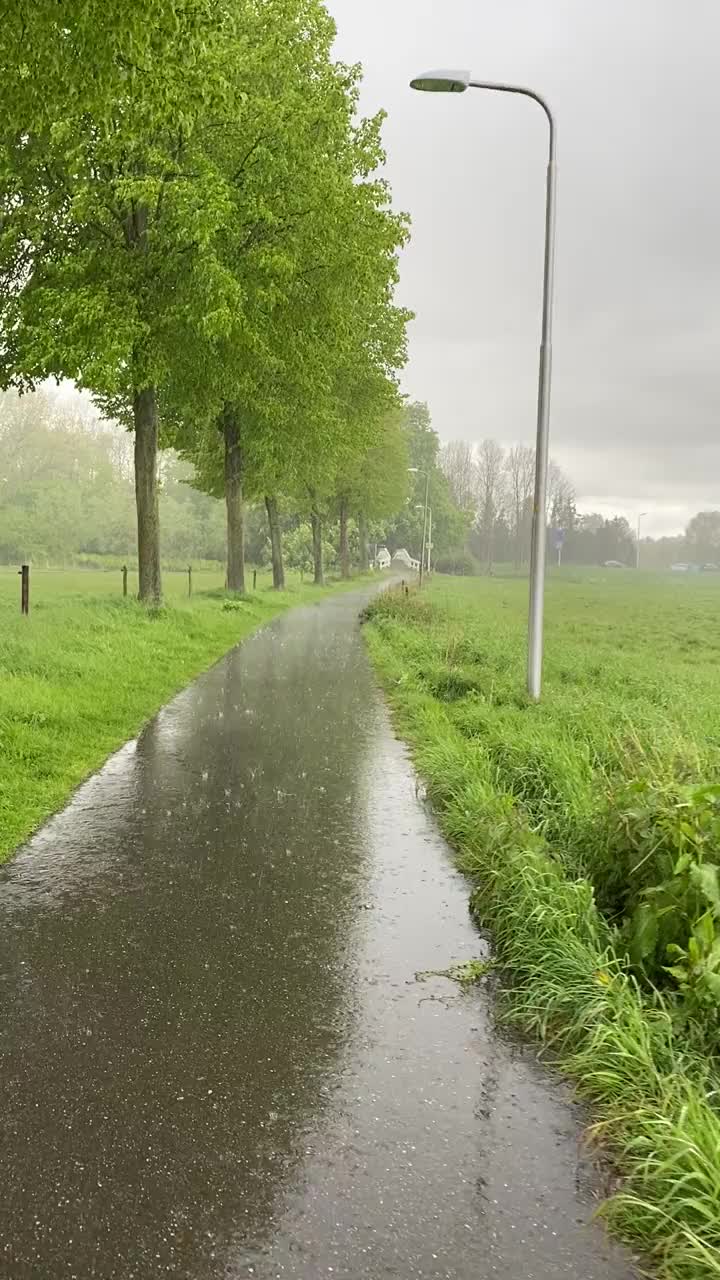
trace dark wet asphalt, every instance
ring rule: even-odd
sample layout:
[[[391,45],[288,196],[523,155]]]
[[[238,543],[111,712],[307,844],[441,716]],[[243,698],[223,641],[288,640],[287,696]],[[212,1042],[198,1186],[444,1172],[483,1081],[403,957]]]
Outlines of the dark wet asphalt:
[[[629,1280],[629,1262],[590,1221],[593,1188],[579,1151],[580,1120],[564,1093],[525,1053],[495,1037],[485,994],[462,995],[443,977],[417,982],[414,974],[476,956],[483,947],[467,916],[467,888],[451,867],[442,841],[416,794],[413,774],[372,681],[356,622],[359,597],[345,596],[280,618],[181,695],[0,873],[0,1223],[0,1274],[15,1280],[149,1280],[166,1275],[196,1280],[290,1277],[549,1280]]]

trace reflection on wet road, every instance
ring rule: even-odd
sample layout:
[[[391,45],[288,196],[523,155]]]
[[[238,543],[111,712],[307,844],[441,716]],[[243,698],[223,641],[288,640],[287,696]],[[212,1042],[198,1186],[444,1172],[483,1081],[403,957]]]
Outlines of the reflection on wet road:
[[[163,711],[135,743],[122,750],[0,875],[0,1066],[3,1100],[0,1121],[0,1274],[14,1280],[127,1280],[303,1277],[546,1280],[561,1276],[629,1280],[630,1264],[589,1221],[593,1203],[578,1158],[578,1119],[562,1093],[525,1054],[497,1039],[484,995],[461,996],[446,978],[417,981],[415,974],[476,956],[482,946],[467,917],[467,891],[416,794],[413,774],[374,686],[357,627],[358,597],[346,596],[280,618],[216,667]]]

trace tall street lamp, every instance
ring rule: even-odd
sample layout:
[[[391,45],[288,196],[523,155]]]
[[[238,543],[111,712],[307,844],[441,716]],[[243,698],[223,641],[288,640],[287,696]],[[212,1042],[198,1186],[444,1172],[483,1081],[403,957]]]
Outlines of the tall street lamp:
[[[433,545],[432,539],[433,535],[433,510],[430,504],[427,511],[428,525],[428,530],[426,552],[426,565],[428,577],[431,577],[431,561]],[[416,504],[416,510],[423,510],[422,504]]]
[[[535,702],[540,698],[542,683],[544,588],[546,550],[546,505],[552,348],[552,311],[554,279],[556,181],[556,126],[551,110],[542,96],[530,89],[514,85],[473,80],[469,71],[432,70],[411,81],[411,88],[427,92],[461,93],[470,88],[484,89],[520,95],[533,99],[544,110],[549,126],[549,148],[546,193],[544,270],[538,399],[535,479],[531,550],[527,680],[529,694]]]
[[[423,519],[422,552],[420,560],[419,579],[419,587],[421,588],[423,584],[425,558],[426,548],[427,526],[429,490],[429,472],[416,467],[409,467],[408,472],[412,474],[419,474],[425,476],[425,495],[423,507],[424,514]]]
[[[640,570],[640,549],[641,527],[641,521],[650,513],[646,512],[638,514],[637,529],[636,554],[636,570]]]

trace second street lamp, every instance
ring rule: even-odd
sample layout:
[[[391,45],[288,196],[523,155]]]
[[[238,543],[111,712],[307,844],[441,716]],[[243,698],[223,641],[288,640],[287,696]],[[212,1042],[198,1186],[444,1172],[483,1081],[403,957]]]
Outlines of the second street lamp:
[[[538,396],[536,458],[531,552],[527,682],[530,696],[535,702],[540,698],[542,681],[544,589],[546,550],[546,507],[552,344],[552,312],[554,277],[555,217],[556,191],[556,126],[551,110],[542,96],[530,89],[510,84],[473,80],[469,71],[443,70],[428,71],[411,81],[411,87],[424,92],[462,93],[469,88],[485,89],[526,96],[538,103],[546,115],[549,127],[549,145],[546,194],[544,273]]]
[[[640,570],[640,560],[641,552],[640,545],[642,520],[650,513],[646,512],[643,512],[638,515],[637,526],[636,557],[636,570]]]
[[[429,493],[429,472],[416,467],[408,467],[408,473],[423,475],[425,479],[425,494],[423,508],[424,513],[423,518],[422,552],[421,553],[419,575],[419,588],[423,585],[425,555],[426,549],[427,525]]]
[[[431,561],[433,545],[432,541],[433,531],[433,513],[432,506],[428,506],[427,515],[427,527],[428,531],[427,535],[426,558],[426,567],[428,579],[431,575]],[[416,510],[423,510],[423,504],[416,504]]]

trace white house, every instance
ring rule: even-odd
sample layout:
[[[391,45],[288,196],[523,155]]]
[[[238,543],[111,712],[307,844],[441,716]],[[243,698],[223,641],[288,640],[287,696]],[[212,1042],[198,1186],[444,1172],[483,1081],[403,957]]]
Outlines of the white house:
[[[375,561],[376,567],[381,570],[385,570],[389,568],[391,564],[391,557],[387,548],[384,546],[378,549]]]
[[[419,572],[420,564],[419,560],[412,558],[406,548],[396,550],[392,558],[392,563],[401,565],[416,572]]]

